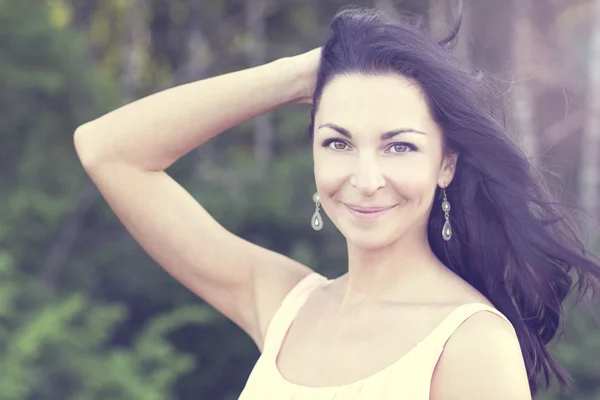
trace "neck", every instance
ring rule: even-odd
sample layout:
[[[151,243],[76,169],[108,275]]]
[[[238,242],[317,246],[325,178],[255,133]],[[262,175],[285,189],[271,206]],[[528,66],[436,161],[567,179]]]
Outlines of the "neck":
[[[391,301],[413,302],[423,297],[424,290],[431,289],[431,283],[439,280],[450,272],[437,258],[430,248],[427,238],[426,232],[418,236],[405,236],[386,247],[374,250],[361,248],[348,243],[348,273],[340,279],[345,291],[338,307],[340,311]]]

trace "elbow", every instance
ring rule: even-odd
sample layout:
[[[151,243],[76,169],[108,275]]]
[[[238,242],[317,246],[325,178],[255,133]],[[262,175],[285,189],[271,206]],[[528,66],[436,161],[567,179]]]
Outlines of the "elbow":
[[[74,133],[73,138],[75,150],[81,163],[86,169],[91,166],[98,163],[99,159],[98,143],[95,139],[97,135],[89,125],[89,123],[85,123],[77,128]]]

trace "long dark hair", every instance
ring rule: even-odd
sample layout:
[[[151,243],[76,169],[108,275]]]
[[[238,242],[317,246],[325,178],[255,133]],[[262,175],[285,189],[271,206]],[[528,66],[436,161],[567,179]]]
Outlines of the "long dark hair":
[[[538,376],[543,372],[546,390],[554,374],[563,389],[571,384],[570,376],[551,355],[545,347],[556,335],[564,315],[563,304],[568,294],[577,287],[578,304],[589,290],[597,296],[600,291],[600,262],[597,256],[587,252],[569,207],[555,199],[543,181],[542,174],[534,168],[518,145],[510,138],[499,101],[500,95],[484,74],[458,62],[448,48],[458,32],[459,22],[447,38],[437,42],[424,30],[394,14],[371,8],[347,7],[337,13],[331,25],[333,32],[324,45],[314,94],[309,133],[312,141],[315,116],[324,87],[335,75],[357,73],[376,75],[399,74],[418,84],[423,90],[432,116],[442,129],[444,155],[451,150],[459,153],[454,179],[446,190],[452,209],[451,213],[452,239],[447,242],[442,239],[441,232],[444,221],[438,187],[428,223],[428,240],[435,254],[444,264],[480,291],[511,321],[517,332],[527,370],[531,390],[534,396],[539,389]]]

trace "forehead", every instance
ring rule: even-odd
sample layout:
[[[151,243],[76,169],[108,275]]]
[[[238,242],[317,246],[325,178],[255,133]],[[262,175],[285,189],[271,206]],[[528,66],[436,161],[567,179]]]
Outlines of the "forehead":
[[[324,88],[316,118],[317,126],[322,123],[334,123],[340,125],[354,133],[371,132],[402,128],[410,128],[422,131],[433,136],[439,136],[439,129],[431,117],[424,95],[419,87],[405,78],[398,75],[387,75],[379,76],[359,74],[337,76]]]

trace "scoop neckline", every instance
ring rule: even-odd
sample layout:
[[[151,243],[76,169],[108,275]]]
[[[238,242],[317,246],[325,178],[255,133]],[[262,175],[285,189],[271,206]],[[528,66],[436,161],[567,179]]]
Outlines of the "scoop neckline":
[[[390,364],[377,371],[372,374],[349,383],[339,385],[317,386],[311,386],[293,382],[284,377],[277,364],[277,359],[279,355],[279,350],[275,355],[272,361],[272,366],[277,377],[284,385],[305,391],[329,391],[346,390],[373,380],[380,379],[391,370],[397,367],[407,358],[417,351],[427,339],[429,335],[428,336],[416,344],[401,357]]]
[[[481,302],[476,302],[466,303],[456,307],[433,328],[430,333],[411,348],[397,360],[370,375],[348,383],[339,385],[317,386],[311,386],[293,382],[287,379],[281,372],[277,364],[277,360],[281,351],[282,346],[299,311],[310,296],[310,292],[296,312],[294,318],[285,331],[271,359],[271,366],[278,380],[286,386],[299,390],[308,391],[319,391],[323,392],[345,390],[364,384],[369,381],[381,379],[392,370],[396,368],[419,349],[435,333],[456,313],[461,309],[467,306],[471,306],[476,304],[480,304],[490,308],[490,306]],[[324,279],[323,286],[330,284],[333,280],[317,274]]]

